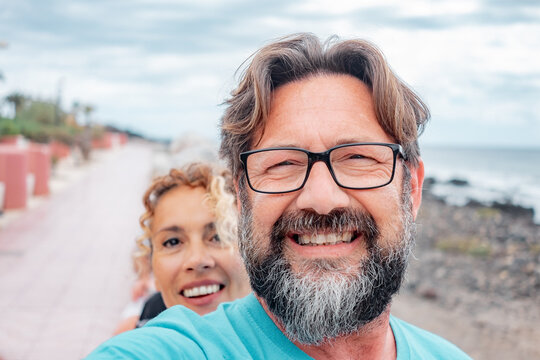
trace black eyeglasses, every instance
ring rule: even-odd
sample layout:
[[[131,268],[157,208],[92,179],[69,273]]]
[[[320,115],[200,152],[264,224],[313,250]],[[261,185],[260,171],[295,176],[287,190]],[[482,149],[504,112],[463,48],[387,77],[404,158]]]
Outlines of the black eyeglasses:
[[[313,164],[321,160],[325,163],[337,185],[344,188],[357,190],[364,189],[372,189],[385,186],[392,182],[394,176],[396,160],[398,155],[405,159],[403,149],[400,144],[378,143],[354,143],[335,146],[323,152],[317,153],[300,148],[288,147],[269,148],[243,152],[239,155],[243,165],[248,183],[251,189],[260,193],[275,194],[292,192],[301,189],[305,184],[309,176]]]

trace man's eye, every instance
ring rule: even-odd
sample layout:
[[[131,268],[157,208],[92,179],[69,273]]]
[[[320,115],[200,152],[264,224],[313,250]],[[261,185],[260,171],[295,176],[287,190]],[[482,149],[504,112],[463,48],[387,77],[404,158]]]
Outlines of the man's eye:
[[[270,169],[280,167],[282,166],[293,165],[293,162],[291,161],[284,161],[274,164],[267,169]]]
[[[177,238],[172,238],[168,239],[163,242],[163,246],[166,247],[172,247],[178,245],[180,242],[181,241]]]
[[[285,171],[291,171],[302,168],[307,165],[306,164],[302,162],[293,160],[285,160],[278,163],[276,163],[266,169],[267,172],[278,171],[278,170]]]
[[[218,234],[215,234],[211,239],[212,242],[216,242],[217,243],[221,242],[220,238]]]
[[[372,157],[366,155],[358,154],[350,154],[345,156],[340,159],[335,159],[334,162],[340,162],[344,163],[349,164],[352,162],[356,163],[354,164],[371,165],[377,163],[378,163],[378,161]]]

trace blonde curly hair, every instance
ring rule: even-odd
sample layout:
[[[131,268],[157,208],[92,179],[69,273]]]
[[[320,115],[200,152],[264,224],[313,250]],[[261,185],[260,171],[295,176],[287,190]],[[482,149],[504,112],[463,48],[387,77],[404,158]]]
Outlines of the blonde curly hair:
[[[237,240],[237,222],[236,197],[230,171],[215,165],[200,163],[190,163],[178,169],[171,169],[167,175],[155,178],[143,197],[143,203],[146,210],[141,216],[139,222],[144,234],[137,239],[137,249],[134,254],[135,267],[138,268],[137,263],[141,264],[150,257],[152,252],[151,237],[151,227],[157,205],[161,197],[171,189],[181,186],[188,186],[193,188],[202,187],[206,193],[205,201],[209,206],[216,219],[216,231],[221,241],[224,246],[236,246]]]

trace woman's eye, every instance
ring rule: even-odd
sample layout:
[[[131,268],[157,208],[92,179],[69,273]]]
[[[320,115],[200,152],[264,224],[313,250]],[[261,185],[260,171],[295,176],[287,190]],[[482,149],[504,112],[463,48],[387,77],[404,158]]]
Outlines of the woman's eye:
[[[180,242],[178,238],[170,238],[163,242],[163,246],[166,247],[172,247],[178,245]]]
[[[216,242],[217,243],[221,242],[220,237],[219,239],[219,235],[215,234],[211,239],[212,242]]]

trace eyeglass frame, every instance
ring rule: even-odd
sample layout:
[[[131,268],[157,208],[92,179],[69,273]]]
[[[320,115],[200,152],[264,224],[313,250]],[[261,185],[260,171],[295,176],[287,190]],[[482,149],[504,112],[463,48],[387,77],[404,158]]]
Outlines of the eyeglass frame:
[[[293,147],[274,147],[247,151],[239,153],[239,157],[244,169],[245,177],[250,188],[256,192],[266,194],[282,194],[294,192],[303,188],[309,177],[312,168],[314,163],[321,161],[325,163],[335,183],[340,187],[353,190],[368,190],[383,187],[388,185],[394,180],[396,164],[398,155],[406,162],[407,158],[402,147],[400,144],[375,142],[361,142],[359,143],[351,143],[338,145],[321,152],[312,152],[303,148]],[[388,182],[381,185],[360,188],[343,186],[336,178],[330,159],[330,153],[334,150],[345,147],[357,146],[360,145],[376,145],[385,146],[391,149],[393,153],[393,160],[392,173]],[[276,150],[294,150],[303,152],[309,157],[304,179],[300,186],[292,190],[282,191],[266,191],[256,190],[252,185],[248,174],[247,163],[247,159],[251,154],[269,151],[273,151]]]

